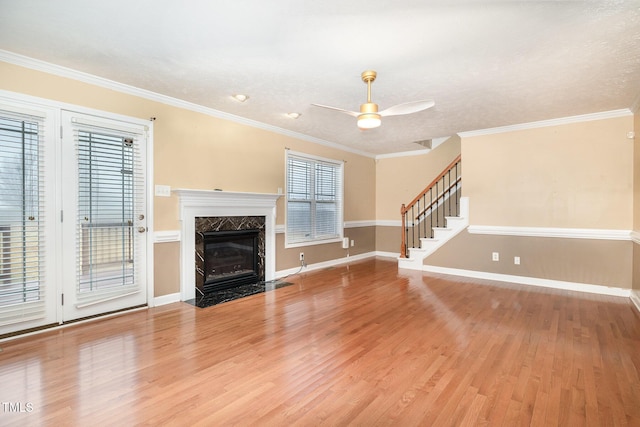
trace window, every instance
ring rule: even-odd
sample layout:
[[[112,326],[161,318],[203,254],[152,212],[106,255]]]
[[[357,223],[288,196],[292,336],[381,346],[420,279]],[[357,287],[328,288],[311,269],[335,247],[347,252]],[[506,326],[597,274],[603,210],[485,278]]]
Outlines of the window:
[[[77,244],[80,254],[78,262],[78,293],[105,290],[115,287],[122,287],[134,284],[133,276],[134,216],[134,146],[132,138],[80,130],[77,135],[79,181],[78,190],[78,227]]]
[[[17,106],[0,106],[0,309],[0,326],[4,327],[18,323],[31,321],[42,322],[54,321],[55,317],[47,315],[47,310],[54,302],[50,284],[47,280],[45,258],[46,250],[52,246],[46,244],[46,231],[51,224],[47,222],[44,205],[52,200],[47,193],[46,178],[52,178],[45,173],[49,169],[45,159],[45,112],[18,111]]]
[[[342,198],[343,190],[343,163],[337,161],[286,151],[286,246],[299,246],[311,243],[325,243],[338,241],[342,238],[343,230],[342,226],[343,212]]]

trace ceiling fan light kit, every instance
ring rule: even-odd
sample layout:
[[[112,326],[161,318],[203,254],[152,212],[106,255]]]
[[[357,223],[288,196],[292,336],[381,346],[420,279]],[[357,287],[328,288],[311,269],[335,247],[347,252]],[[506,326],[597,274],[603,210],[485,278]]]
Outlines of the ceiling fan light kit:
[[[378,105],[374,103],[368,102],[361,105],[360,108],[360,113],[357,117],[357,123],[359,128],[364,129],[370,129],[375,128],[381,125],[381,117],[378,113]]]
[[[352,116],[357,118],[357,124],[360,129],[370,129],[375,128],[381,125],[381,117],[388,116],[409,114],[421,111],[429,108],[436,104],[431,100],[427,100],[415,101],[396,105],[379,112],[377,103],[371,102],[371,83],[377,78],[377,73],[372,70],[368,70],[361,73],[362,81],[367,84],[367,102],[360,105],[360,111],[356,112],[335,107],[317,104],[311,105],[338,111]]]
[[[379,114],[373,114],[365,113],[367,114],[362,114],[358,117],[357,122],[359,129],[370,129],[378,127],[381,125],[381,119]]]

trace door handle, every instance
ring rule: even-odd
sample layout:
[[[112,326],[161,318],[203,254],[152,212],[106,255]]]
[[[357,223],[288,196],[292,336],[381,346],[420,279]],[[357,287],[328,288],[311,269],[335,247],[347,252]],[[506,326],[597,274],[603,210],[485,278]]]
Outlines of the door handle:
[[[138,231],[139,233],[143,233],[146,232],[146,227],[138,227]]]

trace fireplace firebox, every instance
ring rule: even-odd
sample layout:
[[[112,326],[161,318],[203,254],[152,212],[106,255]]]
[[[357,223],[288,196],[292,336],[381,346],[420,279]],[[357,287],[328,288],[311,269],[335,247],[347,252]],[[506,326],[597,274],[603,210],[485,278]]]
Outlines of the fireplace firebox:
[[[256,283],[260,280],[259,267],[259,230],[255,229],[203,232],[204,254],[204,292],[210,292],[225,289],[242,285]]]

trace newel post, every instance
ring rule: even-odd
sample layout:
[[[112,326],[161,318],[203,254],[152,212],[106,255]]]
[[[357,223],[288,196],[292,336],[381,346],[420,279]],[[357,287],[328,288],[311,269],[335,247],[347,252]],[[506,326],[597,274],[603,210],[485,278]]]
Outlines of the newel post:
[[[406,244],[405,235],[406,237],[405,228],[406,227],[405,220],[405,204],[402,204],[401,209],[401,241],[400,258],[406,258]]]

